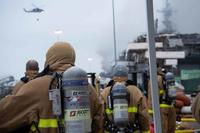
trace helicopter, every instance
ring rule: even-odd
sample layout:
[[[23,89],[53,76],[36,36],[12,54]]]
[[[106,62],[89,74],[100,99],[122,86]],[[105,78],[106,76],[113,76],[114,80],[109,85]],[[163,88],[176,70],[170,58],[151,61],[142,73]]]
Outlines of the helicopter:
[[[28,10],[27,11],[24,7],[23,10],[27,13],[39,13],[44,12],[44,10],[40,8],[39,8],[36,6],[32,4],[35,8]]]

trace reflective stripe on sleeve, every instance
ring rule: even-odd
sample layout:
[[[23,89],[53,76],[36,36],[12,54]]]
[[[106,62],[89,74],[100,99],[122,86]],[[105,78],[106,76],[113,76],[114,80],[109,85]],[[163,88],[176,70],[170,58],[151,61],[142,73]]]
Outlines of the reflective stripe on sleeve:
[[[58,126],[58,124],[57,119],[40,119],[39,122],[38,127],[41,128],[57,128]]]
[[[150,133],[150,130],[146,131],[141,131],[137,130],[132,133]]]
[[[129,107],[128,110],[128,112],[132,113],[136,113],[138,109],[135,107]]]
[[[181,118],[181,122],[196,122],[196,119],[194,118]]]
[[[160,104],[161,109],[162,108],[166,108],[173,107],[173,105],[164,104]]]
[[[106,114],[110,115],[111,113],[112,115],[112,110],[108,108],[106,108]]]
[[[160,108],[170,108],[174,106],[172,105],[164,104],[160,104]],[[149,114],[153,114],[154,113],[152,109],[149,109],[148,112]]]
[[[160,95],[164,94],[165,93],[165,89],[164,91],[163,89],[159,91]]]
[[[187,130],[175,130],[175,133],[194,133],[196,131],[194,130],[190,129],[192,130],[189,129]]]
[[[153,114],[153,110],[151,109],[149,109],[148,112],[149,114]]]
[[[142,133],[150,133],[150,130],[146,131],[142,131]]]

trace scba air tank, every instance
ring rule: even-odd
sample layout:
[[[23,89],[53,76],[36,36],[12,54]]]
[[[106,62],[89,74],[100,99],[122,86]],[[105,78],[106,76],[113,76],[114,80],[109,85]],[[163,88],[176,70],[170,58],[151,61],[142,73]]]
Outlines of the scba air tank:
[[[89,99],[90,95],[90,92],[88,84],[87,73],[83,70],[77,67],[71,67],[63,73],[62,86],[63,90],[62,91],[62,96],[63,100],[65,128],[65,133],[86,133],[91,132],[91,124],[90,105]]]
[[[175,79],[174,74],[170,72],[167,72],[165,75],[166,86],[168,97],[171,101],[171,102],[175,102],[176,96],[176,92]]]
[[[126,86],[122,84],[115,84],[112,89],[111,91],[111,95],[113,102],[113,114],[114,124],[119,128],[124,128],[128,125],[129,121],[128,116],[128,104],[129,94],[128,94]]]

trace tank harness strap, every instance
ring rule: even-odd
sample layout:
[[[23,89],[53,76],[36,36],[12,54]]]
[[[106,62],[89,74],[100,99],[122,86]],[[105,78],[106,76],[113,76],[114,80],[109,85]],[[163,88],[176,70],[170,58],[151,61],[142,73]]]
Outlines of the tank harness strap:
[[[20,80],[25,83],[27,83],[29,81],[28,77],[24,76],[26,77],[22,77]]]
[[[31,124],[30,129],[32,132],[36,132],[37,131],[39,133],[41,133],[38,127],[38,125],[34,120]]]
[[[104,103],[104,107],[105,111],[104,116],[105,114],[105,123],[104,124],[105,132],[107,132],[107,129],[111,127],[108,126],[114,124],[112,122],[108,117],[109,114],[110,116],[113,112],[112,113],[112,109],[109,108],[108,105],[106,105],[105,101]],[[111,86],[110,90],[110,94],[109,92],[110,95],[114,82],[114,81],[110,82],[109,83],[110,88]],[[107,87],[108,87],[108,86],[107,85]]]
[[[36,132],[37,128],[37,126],[35,125],[31,125],[31,130],[32,132]]]

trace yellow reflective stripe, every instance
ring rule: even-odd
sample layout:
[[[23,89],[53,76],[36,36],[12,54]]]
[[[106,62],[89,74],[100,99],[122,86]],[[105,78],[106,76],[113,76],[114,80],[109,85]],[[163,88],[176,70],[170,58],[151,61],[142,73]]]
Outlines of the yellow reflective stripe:
[[[150,133],[150,130],[146,131],[141,131],[137,130],[132,133]]]
[[[166,108],[173,107],[173,105],[164,104],[160,104],[161,109],[162,108]],[[148,113],[153,114],[154,113],[152,109],[150,109],[149,108]]]
[[[40,119],[39,122],[38,127],[41,128],[57,128],[58,126],[58,124],[57,119]]]
[[[194,133],[195,130],[175,130],[175,133]]]
[[[193,118],[181,118],[181,122],[195,122],[197,121]]]
[[[150,133],[150,130],[146,131],[141,131],[142,132],[141,133],[146,133]],[[138,131],[137,129],[136,131],[132,132],[135,133],[140,133],[139,129]],[[105,133],[109,133],[111,132],[105,131],[103,132]]]
[[[161,95],[165,93],[165,90],[160,90],[160,92],[159,92]]]
[[[65,122],[63,118],[61,123],[63,124],[64,127]]]
[[[31,131],[34,132],[36,131],[36,128],[34,124],[32,125],[31,126]]]
[[[160,107],[163,108],[173,107],[173,105],[164,104],[160,104]]]
[[[142,131],[142,133],[150,133],[150,130],[146,131]]]
[[[135,113],[136,113],[138,109],[135,107],[128,107],[128,112]]]
[[[148,113],[153,114],[153,110],[151,108],[150,110],[149,108]]]
[[[106,114],[110,115],[111,113],[112,115],[112,110],[108,108],[106,108]]]
[[[137,113],[138,109],[135,107],[128,107],[128,112],[131,113]],[[113,113],[113,111],[111,109],[107,108],[106,109],[106,114],[110,114],[109,115]]]

